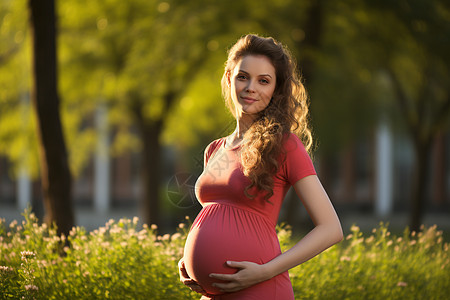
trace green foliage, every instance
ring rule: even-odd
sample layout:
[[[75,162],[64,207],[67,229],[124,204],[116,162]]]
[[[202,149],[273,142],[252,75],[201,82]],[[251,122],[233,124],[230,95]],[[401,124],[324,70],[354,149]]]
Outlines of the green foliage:
[[[216,69],[212,68],[209,70],[200,71],[198,79],[193,82],[179,102],[179,105],[173,108],[172,113],[167,116],[166,129],[163,133],[162,137],[164,143],[174,145],[180,149],[185,149],[193,145],[201,145],[202,151],[205,146],[200,142],[202,136],[206,136],[210,139],[211,132],[214,131],[218,134],[229,134],[234,128],[235,122],[225,105],[221,95],[220,82],[223,72],[222,63],[227,59],[224,55],[210,63],[215,65]]]
[[[177,262],[181,256],[187,229],[180,224],[179,232],[171,235],[157,236],[154,227],[143,226],[141,230],[137,229],[138,219],[129,220],[123,219],[116,221],[111,220],[104,226],[90,233],[79,227],[73,228],[68,237],[58,237],[54,228],[49,228],[45,225],[39,225],[32,214],[20,225],[13,221],[7,229],[4,223],[0,223],[0,271],[1,275],[0,284],[2,292],[0,299],[18,299],[27,295],[40,299],[191,299],[193,293],[178,283]]]
[[[449,277],[450,260],[448,243],[443,243],[442,232],[437,230],[436,226],[425,228],[419,233],[411,233],[406,229],[403,235],[398,237],[391,234],[386,225],[380,224],[379,228],[374,229],[369,237],[365,237],[357,226],[351,226],[351,232],[341,244],[328,250],[291,272],[293,285],[298,299],[439,299],[443,299],[450,290]]]
[[[22,0],[15,1],[0,1],[0,8],[0,155],[9,157],[13,167],[10,171],[11,174],[18,174],[26,168],[32,177],[38,175],[37,140],[35,133],[35,118],[30,105],[30,78],[29,74],[31,67],[30,44],[28,29],[28,17],[26,7],[26,1]]]
[[[199,299],[197,295],[179,282],[177,267],[177,261],[181,257],[189,225],[181,223],[176,233],[157,236],[156,227],[138,226],[138,219],[110,220],[105,226],[89,233],[79,227],[74,228],[68,237],[58,237],[54,228],[49,228],[45,225],[38,225],[36,218],[25,213],[26,219],[20,226],[15,221],[8,226],[0,221],[0,299],[191,299]],[[410,233],[407,229],[402,236],[393,236],[386,226],[382,224],[366,238],[357,226],[353,226],[345,241],[327,250],[315,258],[289,271],[297,299],[444,299],[450,292],[449,270],[450,266],[449,245],[443,241],[442,232],[437,230],[436,226],[423,229],[420,233]],[[280,225],[277,229],[281,246],[284,251],[294,243],[289,227]]]

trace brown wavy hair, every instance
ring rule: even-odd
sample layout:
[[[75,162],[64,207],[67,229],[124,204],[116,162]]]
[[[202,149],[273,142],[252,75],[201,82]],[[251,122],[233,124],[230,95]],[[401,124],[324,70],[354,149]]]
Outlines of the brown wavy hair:
[[[309,122],[308,98],[297,69],[296,63],[287,48],[277,41],[270,37],[266,38],[250,34],[242,37],[230,48],[224,74],[221,81],[223,97],[230,112],[235,116],[235,108],[231,96],[231,89],[227,82],[227,77],[242,58],[249,55],[263,55],[269,58],[276,70],[276,86],[270,103],[258,116],[244,135],[244,139],[240,154],[243,173],[250,179],[251,183],[245,190],[247,197],[252,198],[256,195],[249,195],[248,190],[254,187],[265,192],[265,199],[268,200],[273,194],[273,176],[278,170],[278,160],[283,151],[283,139],[291,132],[295,133],[302,141],[307,151],[312,147],[312,137]]]

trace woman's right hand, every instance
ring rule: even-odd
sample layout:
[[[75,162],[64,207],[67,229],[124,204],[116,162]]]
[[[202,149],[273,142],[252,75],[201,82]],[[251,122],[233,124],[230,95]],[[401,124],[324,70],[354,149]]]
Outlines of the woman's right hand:
[[[208,295],[208,293],[194,280],[190,278],[186,270],[184,262],[184,258],[181,258],[179,262],[178,263],[179,272],[180,276],[180,281],[187,286],[193,291],[203,295]]]

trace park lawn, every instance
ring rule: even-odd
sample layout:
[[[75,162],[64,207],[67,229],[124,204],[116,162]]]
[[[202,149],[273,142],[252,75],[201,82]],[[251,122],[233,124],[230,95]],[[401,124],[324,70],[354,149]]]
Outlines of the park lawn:
[[[138,219],[111,220],[99,229],[89,232],[79,227],[74,228],[68,237],[57,237],[55,229],[39,224],[33,214],[25,213],[25,220],[20,224],[13,222],[8,225],[0,220],[0,299],[183,299],[200,299],[199,295],[191,291],[179,282],[177,263],[183,252],[183,248],[190,221],[180,224],[177,233],[158,236],[154,226],[138,228]],[[444,299],[450,294],[450,265],[449,244],[443,240],[442,233],[435,226],[422,229],[419,233],[410,232],[406,229],[401,236],[394,236],[383,223],[369,234],[364,235],[357,226],[352,226],[344,241],[290,271],[296,299]],[[283,250],[293,245],[289,226],[280,226],[277,233]]]

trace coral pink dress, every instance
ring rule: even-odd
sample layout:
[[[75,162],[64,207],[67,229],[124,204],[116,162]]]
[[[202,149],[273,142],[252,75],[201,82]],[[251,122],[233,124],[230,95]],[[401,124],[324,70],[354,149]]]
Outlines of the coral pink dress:
[[[250,199],[244,193],[244,188],[250,184],[249,179],[242,173],[239,161],[239,147],[232,149],[225,148],[225,137],[214,141],[205,149],[205,169],[196,182],[196,195],[203,208],[196,218],[190,230],[184,249],[184,262],[188,275],[199,283],[212,296],[201,299],[244,300],[290,300],[294,299],[293,290],[287,271],[266,281],[234,293],[222,293],[210,284],[219,280],[208,277],[210,273],[232,274],[238,271],[225,265],[227,261],[247,261],[264,264],[281,254],[280,246],[275,229],[282,202],[289,188],[300,179],[307,176],[316,174],[312,162],[299,138],[292,133],[285,138],[284,145],[285,155],[281,155],[279,161],[279,170],[274,176],[273,196],[266,201],[261,194],[256,194],[254,188],[248,192],[257,197]]]

